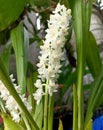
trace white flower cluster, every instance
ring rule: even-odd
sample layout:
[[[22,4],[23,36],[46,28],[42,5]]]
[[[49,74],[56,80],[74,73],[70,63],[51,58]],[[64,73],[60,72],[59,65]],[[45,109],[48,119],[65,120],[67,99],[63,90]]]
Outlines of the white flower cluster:
[[[60,67],[61,69],[61,65],[60,62],[64,60],[64,55],[63,50],[68,32],[70,22],[71,18],[71,10],[66,8],[64,5],[60,5],[59,2],[56,8],[50,16],[50,20],[48,22],[48,29],[46,30],[46,34],[44,42],[44,46],[43,44],[40,48],[41,49],[39,58],[40,62],[37,64],[39,76],[37,77],[40,78],[36,81],[35,85],[37,89],[35,93],[32,95],[34,95],[34,99],[37,101],[37,105],[39,103],[42,97],[45,93],[43,90],[43,86],[47,86],[48,92],[51,97],[54,91],[55,92],[57,91],[57,87],[56,82],[58,77],[61,72]]]
[[[20,113],[19,107],[15,100],[14,99],[10,94],[6,87],[5,86],[0,79],[0,96],[5,102],[5,108],[9,111],[11,115],[13,120],[16,122],[20,122],[20,117],[21,111]],[[20,86],[18,86],[15,84],[14,83],[15,79],[13,79],[13,75],[10,75],[10,77],[15,87],[15,88],[17,91],[21,99],[24,103],[28,110],[30,111],[32,108],[27,101],[27,98],[25,98],[25,95],[20,95]]]

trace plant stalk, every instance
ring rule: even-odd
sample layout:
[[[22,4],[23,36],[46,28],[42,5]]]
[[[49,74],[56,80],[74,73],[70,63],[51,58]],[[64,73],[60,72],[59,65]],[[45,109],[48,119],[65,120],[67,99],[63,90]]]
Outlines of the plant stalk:
[[[78,105],[77,100],[77,92],[76,87],[73,83],[73,130],[77,130],[78,128],[78,117],[77,119],[78,113],[77,114],[78,109],[78,107],[77,103]]]
[[[48,130],[53,130],[53,115],[54,101],[54,95],[50,96],[49,97],[49,103],[48,116]]]
[[[48,130],[48,80],[47,83],[45,87],[45,91],[44,104],[44,129],[42,130]]]

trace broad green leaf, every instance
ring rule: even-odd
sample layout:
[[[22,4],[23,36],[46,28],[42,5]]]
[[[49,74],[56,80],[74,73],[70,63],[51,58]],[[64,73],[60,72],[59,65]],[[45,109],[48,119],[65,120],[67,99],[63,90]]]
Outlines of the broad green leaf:
[[[4,84],[5,86],[13,97],[18,104],[20,108],[27,118],[32,126],[34,130],[39,130],[39,129],[36,123],[33,119],[31,115],[25,106],[21,99],[17,93],[17,91],[16,91],[12,82],[8,74],[2,59],[0,55],[0,79]]]
[[[63,124],[60,118],[59,121],[59,126],[58,130],[63,130]]]
[[[26,31],[23,26],[23,23],[20,23],[16,28],[11,31],[11,38],[14,51],[15,51],[16,61],[17,75],[18,83],[22,88],[22,92],[20,93],[25,93],[26,89],[26,78],[27,64],[28,60],[27,62],[28,57],[27,54],[28,54],[29,40],[28,35]]]
[[[50,6],[51,2],[51,0],[27,0],[32,6],[34,4],[36,6]]]
[[[3,113],[2,115],[4,124],[4,130],[25,130],[21,125],[12,120],[12,118],[8,115]]]
[[[19,18],[20,14],[22,13],[24,8],[26,4],[26,0],[15,0],[17,1],[13,0],[9,0],[3,1],[5,0],[0,0],[0,31],[5,29],[6,28],[12,23]]]
[[[90,32],[87,44],[87,55],[86,59],[88,67],[89,67],[90,71],[94,78],[95,76],[96,78],[96,74],[97,75],[102,63],[101,64],[101,59],[99,53],[98,47],[95,39],[92,33]]]

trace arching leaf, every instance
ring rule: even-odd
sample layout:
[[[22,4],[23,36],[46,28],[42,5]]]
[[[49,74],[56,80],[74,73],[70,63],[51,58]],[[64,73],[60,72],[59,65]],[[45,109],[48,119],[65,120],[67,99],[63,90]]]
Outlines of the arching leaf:
[[[3,1],[5,0],[0,0],[0,31],[5,29],[6,28],[13,22],[18,19],[20,15],[23,11],[24,7],[26,4],[26,0],[15,0],[17,1],[13,0],[9,0]]]

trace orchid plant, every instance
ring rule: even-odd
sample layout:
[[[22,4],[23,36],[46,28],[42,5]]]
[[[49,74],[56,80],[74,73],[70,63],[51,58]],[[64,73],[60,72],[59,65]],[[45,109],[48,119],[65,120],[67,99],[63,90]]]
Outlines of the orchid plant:
[[[7,130],[53,130],[54,103],[55,101],[54,95],[59,91],[63,92],[67,90],[70,85],[73,89],[73,130],[92,130],[92,119],[93,113],[103,102],[103,96],[102,92],[103,84],[102,85],[103,72],[102,63],[100,58],[98,49],[96,41],[93,35],[90,31],[90,25],[91,13],[93,1],[91,0],[68,0],[56,1],[46,0],[42,1],[32,0],[18,0],[16,5],[13,0],[8,0],[9,5],[1,0],[0,5],[4,4],[4,8],[0,8],[0,30],[3,34],[3,30],[8,30],[10,35],[9,39],[7,43],[7,47],[4,51],[2,55],[0,55],[0,115],[2,116],[4,124],[4,129]],[[39,31],[34,28],[35,36],[36,41],[41,44],[40,47],[40,52],[38,57],[39,61],[36,70],[28,61],[28,50],[31,40],[28,35],[29,31],[24,25],[23,21],[21,17],[19,17],[24,9],[23,16],[27,10],[33,10],[41,16],[41,20],[43,24],[46,22],[46,25],[42,27],[46,28],[44,33],[42,33],[46,35],[43,39],[39,37]],[[70,43],[72,26],[75,34],[76,44],[76,64],[74,70],[71,66],[68,74],[66,71],[66,77],[62,82],[64,85],[61,89],[58,86],[60,78],[63,79],[63,74],[62,69],[67,59],[65,52],[67,47],[69,41]],[[88,99],[88,103],[86,109],[86,116],[84,117],[83,93],[84,89],[83,80],[87,65],[92,76],[94,81],[89,85],[90,95]],[[14,52],[16,60],[16,76],[10,75],[9,65],[12,48]],[[62,123],[60,119],[58,130],[63,130]],[[27,71],[30,71],[30,76],[27,76]],[[31,20],[28,18],[30,23],[33,25]],[[66,64],[70,65],[70,61]],[[5,18],[3,23],[2,18]],[[65,83],[67,87],[65,90],[65,85]],[[12,8],[13,4],[15,8]],[[11,15],[16,17],[10,17]],[[17,4],[19,8],[17,9]],[[16,9],[15,11],[12,9]]]

